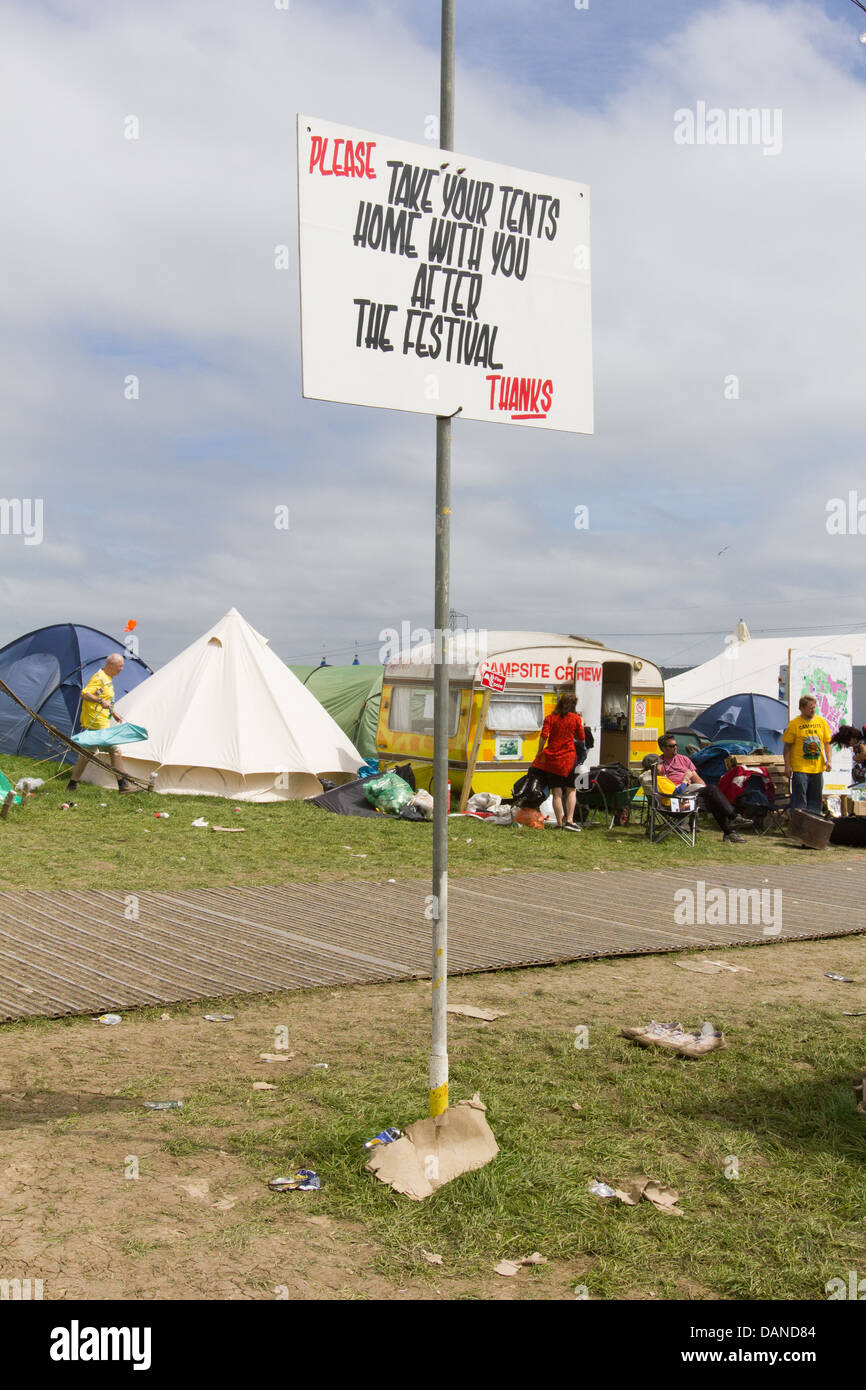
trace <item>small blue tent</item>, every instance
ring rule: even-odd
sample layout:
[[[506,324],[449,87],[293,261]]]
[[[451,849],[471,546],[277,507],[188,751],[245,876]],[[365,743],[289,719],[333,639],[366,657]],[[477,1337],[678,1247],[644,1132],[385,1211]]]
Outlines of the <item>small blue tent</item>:
[[[789,721],[787,705],[782,701],[760,694],[742,694],[727,697],[713,704],[699,716],[691,721],[691,727],[713,742],[732,740],[755,742],[771,753],[781,753],[783,748],[781,736]]]
[[[124,669],[113,681],[118,700],[153,673],[144,662],[126,652],[122,641],[87,626],[66,623],[44,628],[18,638],[0,650],[0,677],[28,707],[69,737],[80,729],[79,714],[82,688],[112,652],[119,652],[125,659]],[[72,756],[17,704],[0,690],[0,753],[61,761]]]

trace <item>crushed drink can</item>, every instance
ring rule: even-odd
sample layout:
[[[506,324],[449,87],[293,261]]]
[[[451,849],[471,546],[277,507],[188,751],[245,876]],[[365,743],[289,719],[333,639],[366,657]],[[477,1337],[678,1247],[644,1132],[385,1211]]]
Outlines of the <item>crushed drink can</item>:
[[[167,1101],[152,1101],[144,1102],[144,1108],[157,1111],[182,1108],[184,1102],[177,1100],[171,1100]]]
[[[394,1127],[388,1127],[374,1136],[373,1138],[365,1142],[364,1146],[365,1150],[369,1150],[377,1146],[391,1143],[403,1136],[398,1128]]]
[[[305,1191],[319,1190],[321,1186],[321,1179],[313,1170],[301,1169],[288,1176],[279,1176],[269,1180],[268,1187],[274,1191],[298,1190]]]

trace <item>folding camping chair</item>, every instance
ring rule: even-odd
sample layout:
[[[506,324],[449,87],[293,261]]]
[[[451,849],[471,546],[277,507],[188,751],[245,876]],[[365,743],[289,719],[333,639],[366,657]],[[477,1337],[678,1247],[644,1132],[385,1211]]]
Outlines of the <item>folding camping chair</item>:
[[[749,767],[762,766],[766,768],[774,788],[774,797],[751,800],[748,789],[734,802],[735,810],[741,821],[749,821],[756,835],[762,836],[777,831],[787,834],[791,800],[790,788],[779,759],[761,758],[757,755],[745,758],[734,755],[727,760],[728,767],[738,766],[748,771]]]
[[[657,788],[657,771],[655,765],[651,770],[651,781],[649,789],[644,791],[648,802],[647,833],[652,843],[658,843],[672,833],[676,835],[685,843],[694,846],[697,832],[698,806],[697,794],[686,796],[664,795]]]

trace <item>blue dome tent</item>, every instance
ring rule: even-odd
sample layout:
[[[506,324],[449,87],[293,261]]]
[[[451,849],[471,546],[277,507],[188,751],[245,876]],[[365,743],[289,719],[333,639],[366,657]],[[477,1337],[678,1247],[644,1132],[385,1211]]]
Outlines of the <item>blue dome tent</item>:
[[[122,641],[85,625],[65,623],[43,628],[20,637],[0,650],[0,677],[28,707],[69,737],[80,729],[79,714],[82,688],[112,652],[119,652],[125,659],[124,670],[114,679],[117,700],[154,673],[144,662],[126,652]],[[61,761],[73,756],[5,693],[0,690],[0,753]]]
[[[766,695],[749,693],[730,696],[713,704],[691,722],[691,727],[714,743],[733,740],[757,743],[771,753],[778,754],[782,752],[782,734],[790,719],[786,703]]]

